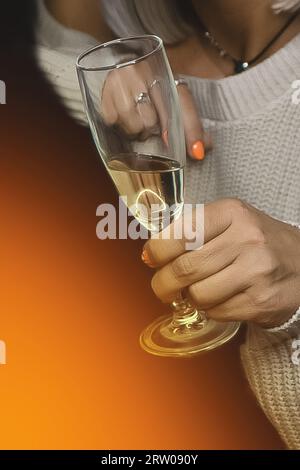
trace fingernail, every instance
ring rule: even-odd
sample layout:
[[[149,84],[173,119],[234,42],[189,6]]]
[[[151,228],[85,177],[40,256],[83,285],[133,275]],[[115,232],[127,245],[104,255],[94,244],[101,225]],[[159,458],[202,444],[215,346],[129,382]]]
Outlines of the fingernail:
[[[162,134],[162,138],[166,146],[168,146],[169,142],[168,141],[168,130],[166,130],[168,129],[164,130]]]
[[[203,142],[200,140],[199,140],[195,142],[192,147],[192,155],[195,159],[200,161],[204,159],[205,157],[205,151]]]
[[[144,249],[141,256],[142,261],[149,267],[154,267],[151,262],[148,254],[146,250]]]

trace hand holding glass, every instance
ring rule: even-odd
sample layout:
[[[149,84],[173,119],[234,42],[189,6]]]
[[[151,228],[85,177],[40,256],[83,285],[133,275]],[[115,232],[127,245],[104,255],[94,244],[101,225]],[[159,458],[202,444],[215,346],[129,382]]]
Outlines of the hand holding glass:
[[[77,60],[77,70],[85,108],[94,140],[101,158],[118,191],[137,220],[151,232],[156,233],[164,229],[166,220],[171,223],[180,217],[184,202],[184,168],[186,160],[185,140],[177,91],[174,80],[161,39],[155,36],[141,36],[124,39],[119,39],[93,48],[82,54]],[[173,313],[159,318],[144,331],[140,338],[140,344],[147,352],[161,356],[189,356],[218,347],[234,336],[239,327],[239,323],[220,323],[206,319],[204,313],[197,310],[179,294],[172,304]],[[164,212],[168,210],[168,218]]]

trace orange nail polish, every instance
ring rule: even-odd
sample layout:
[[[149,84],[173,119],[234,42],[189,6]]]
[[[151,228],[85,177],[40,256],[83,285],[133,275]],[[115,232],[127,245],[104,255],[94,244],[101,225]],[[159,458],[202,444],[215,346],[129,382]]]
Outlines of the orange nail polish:
[[[168,129],[164,130],[162,134],[162,138],[166,146],[168,146],[169,142],[168,141],[168,130],[166,130]]]
[[[146,250],[144,249],[141,256],[142,261],[149,267],[154,267],[151,263],[149,256]]]
[[[205,157],[205,151],[203,142],[200,140],[199,140],[195,142],[192,147],[192,154],[195,159],[200,161],[204,159]]]

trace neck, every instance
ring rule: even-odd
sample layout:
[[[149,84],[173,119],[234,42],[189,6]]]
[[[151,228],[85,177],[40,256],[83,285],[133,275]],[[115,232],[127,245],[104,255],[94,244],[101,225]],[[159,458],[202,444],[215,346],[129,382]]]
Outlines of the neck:
[[[271,0],[210,0],[208,3],[201,0],[192,0],[195,9],[199,18],[221,46],[233,56],[237,58],[242,58],[247,61],[255,57],[272,38],[285,24],[291,15],[285,14],[275,15],[271,7]]]

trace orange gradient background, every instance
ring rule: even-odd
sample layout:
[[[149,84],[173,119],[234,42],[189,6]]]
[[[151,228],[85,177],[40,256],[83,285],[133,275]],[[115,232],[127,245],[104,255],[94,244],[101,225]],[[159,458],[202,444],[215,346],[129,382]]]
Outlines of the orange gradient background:
[[[154,296],[150,287],[151,273],[140,261],[142,243],[130,241],[99,241],[96,237],[96,207],[103,202],[117,202],[116,193],[100,162],[88,131],[75,124],[68,116],[43,77],[29,60],[17,56],[6,60],[0,78],[7,83],[7,105],[0,107],[1,162],[0,183],[1,244],[0,250],[0,339],[7,343],[7,365],[0,367],[0,449],[283,449],[282,443],[256,403],[244,376],[239,357],[239,347],[243,339],[243,332],[233,341],[221,349],[191,360],[157,358],[146,354],[139,347],[138,338],[142,328],[167,309]]]

